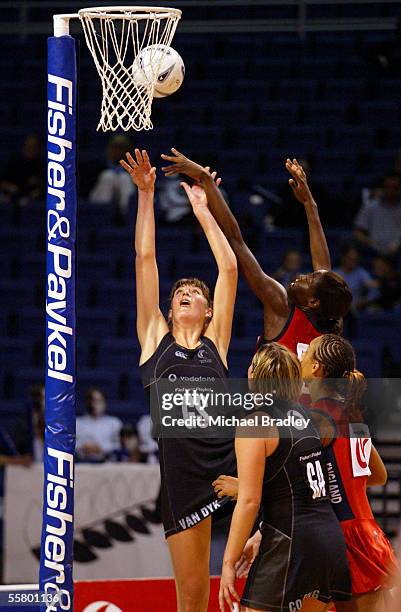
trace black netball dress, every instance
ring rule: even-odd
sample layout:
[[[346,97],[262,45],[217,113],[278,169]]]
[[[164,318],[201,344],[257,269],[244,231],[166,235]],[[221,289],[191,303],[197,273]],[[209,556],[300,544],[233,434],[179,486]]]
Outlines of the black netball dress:
[[[233,439],[180,437],[175,438],[165,437],[161,434],[158,438],[161,478],[161,496],[162,518],[166,537],[190,528],[232,501],[229,497],[219,499],[213,489],[212,483],[220,474],[236,475],[236,465]],[[177,390],[183,390],[187,381],[198,381],[204,386],[227,377],[227,370],[222,362],[215,345],[209,338],[201,336],[200,345],[194,349],[189,349],[178,344],[170,332],[164,336],[154,354],[140,368],[143,385],[150,398],[151,388],[162,379],[170,381]]]
[[[273,611],[290,612],[301,609],[303,597],[308,596],[327,603],[332,600],[350,600],[351,584],[344,539],[341,528],[331,506],[323,451],[318,433],[311,422],[305,429],[294,425],[280,427],[280,439],[278,448],[266,461],[261,507],[263,519],[260,528],[262,538],[259,552],[250,570],[241,602],[251,608]],[[311,418],[301,405],[277,402],[268,410],[269,416],[280,419],[292,416],[304,419]]]

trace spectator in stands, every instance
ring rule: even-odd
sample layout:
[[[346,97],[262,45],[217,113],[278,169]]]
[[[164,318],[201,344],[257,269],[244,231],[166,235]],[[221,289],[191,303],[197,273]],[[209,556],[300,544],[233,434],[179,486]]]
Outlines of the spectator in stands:
[[[142,456],[139,447],[138,433],[135,427],[131,424],[124,424],[120,431],[120,448],[113,451],[112,458],[113,459],[119,462],[146,462],[146,457]]]
[[[31,392],[31,425],[32,451],[33,457],[35,462],[43,462],[44,444],[44,438],[45,422],[44,418],[45,406],[45,390],[44,385],[40,384],[32,387]]]
[[[185,192],[181,186],[182,181],[187,182],[189,178],[179,175],[173,176],[165,176],[162,180],[157,194],[159,211],[162,211],[162,221],[167,224],[193,224],[194,220],[191,207]],[[227,202],[228,200],[228,195],[222,187],[221,189]]]
[[[86,408],[87,414],[76,418],[76,452],[78,460],[90,462],[99,462],[107,460],[114,451],[121,449],[120,434],[122,427],[122,423],[119,418],[105,414],[107,406],[105,395],[100,389],[94,388],[90,388],[86,394]]]
[[[158,446],[155,440],[152,435],[152,423],[150,415],[146,414],[141,417],[140,418],[137,423],[137,428],[139,440],[139,449],[142,455],[146,458],[145,462],[155,464],[153,463],[158,463]]]
[[[362,310],[369,302],[377,296],[377,283],[372,277],[368,271],[360,265],[360,255],[358,250],[354,246],[349,246],[343,253],[341,258],[339,267],[335,268],[334,271],[344,278],[352,292],[353,296],[353,310]]]
[[[273,277],[285,287],[288,287],[291,282],[300,274],[303,266],[303,259],[302,255],[299,251],[295,249],[291,249],[286,252],[282,261],[278,269],[274,272]]]
[[[1,199],[6,202],[15,202],[21,205],[26,205],[28,201],[39,199],[44,197],[45,193],[45,164],[41,149],[41,143],[38,134],[29,134],[24,140],[20,154],[16,156],[11,157],[5,167],[0,185]]]
[[[43,384],[36,384],[31,387],[30,392],[30,398],[25,408],[24,418],[18,418],[15,425],[15,432],[14,439],[16,448],[19,454],[29,456],[36,462],[43,463],[44,443],[44,434],[45,424],[44,420],[45,400],[45,389]]]
[[[363,204],[354,222],[354,235],[357,241],[362,245],[377,253],[387,255],[395,254],[400,249],[401,233],[401,178],[395,173],[390,173],[383,177],[381,195],[375,199],[371,199]]]
[[[274,204],[271,208],[271,213],[274,219],[274,225],[278,227],[299,227],[307,229],[307,224],[304,212],[303,207],[295,204],[293,192],[288,182],[278,191],[277,195],[280,199],[280,203]],[[321,219],[323,225],[327,224],[330,226],[339,224],[338,214],[334,214],[334,207],[331,207],[331,196],[322,184],[311,178],[311,163],[306,159],[300,159],[299,162],[305,172],[309,186],[319,207],[319,212]]]
[[[0,471],[3,466],[14,465],[20,465],[28,467],[32,464],[32,455],[28,453],[20,454],[18,450],[15,442],[9,432],[4,426],[0,426]]]
[[[124,135],[115,135],[109,141],[106,152],[107,160],[107,167],[102,170],[97,178],[96,183],[90,191],[88,198],[90,202],[115,206],[118,220],[125,218],[128,212],[130,200],[135,191],[135,187],[127,174],[120,166],[119,161],[131,147],[130,141],[128,137]]]
[[[376,297],[370,301],[369,308],[373,310],[379,309],[384,310],[391,310],[401,301],[401,280],[400,275],[396,268],[392,259],[388,257],[381,255],[375,258],[373,262],[373,273],[377,282],[378,288]]]
[[[181,186],[182,179],[178,176],[174,176],[170,177],[166,177],[161,181],[161,185],[158,192],[158,200],[159,208],[162,212],[162,219],[166,224],[188,223],[192,223],[192,210],[185,192],[184,191]]]

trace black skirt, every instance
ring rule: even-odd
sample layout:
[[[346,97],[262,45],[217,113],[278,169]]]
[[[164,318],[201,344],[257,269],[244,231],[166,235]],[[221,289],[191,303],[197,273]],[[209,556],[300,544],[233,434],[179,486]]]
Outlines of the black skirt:
[[[324,512],[317,516],[311,515],[307,520],[295,520],[293,527],[293,537],[288,536],[272,526],[265,523],[261,525],[262,539],[259,552],[250,569],[241,601],[242,604],[254,609],[282,612],[292,612],[301,609],[303,598],[309,596],[326,603],[332,601],[345,601],[351,599],[351,579],[346,554],[345,542],[341,528],[329,507],[324,521]]]
[[[174,534],[190,528],[217,512],[232,500],[228,497],[218,498],[212,486],[212,482],[221,474],[236,476],[236,464],[233,440],[184,438],[173,439],[169,438],[159,438],[159,452],[161,475],[161,499],[162,519],[166,538]]]

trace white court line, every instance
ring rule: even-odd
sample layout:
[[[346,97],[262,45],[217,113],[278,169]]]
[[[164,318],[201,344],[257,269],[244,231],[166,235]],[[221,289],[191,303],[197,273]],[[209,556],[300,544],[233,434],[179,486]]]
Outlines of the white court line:
[[[0,585],[0,591],[19,590],[38,590],[39,586],[38,584],[7,584],[5,585]]]

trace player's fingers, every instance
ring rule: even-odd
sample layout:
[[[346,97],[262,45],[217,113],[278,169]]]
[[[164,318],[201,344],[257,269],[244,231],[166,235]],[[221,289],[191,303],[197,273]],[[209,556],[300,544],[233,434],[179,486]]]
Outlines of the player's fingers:
[[[139,164],[140,166],[143,162],[142,156],[140,150],[136,148],[135,151],[135,155],[138,166]]]
[[[132,171],[132,167],[123,160],[121,158],[120,162],[119,162],[122,167],[129,173]]]
[[[186,157],[181,152],[176,149],[172,147],[171,150],[174,154],[174,155],[182,157]]]
[[[181,165],[179,164],[171,164],[173,165],[163,166],[162,169],[164,171],[169,171],[174,170],[177,172],[181,169]]]
[[[222,181],[222,180],[221,178],[217,178],[216,181],[215,180],[217,186],[221,186],[220,185]]]
[[[185,191],[188,196],[189,197],[191,193],[191,189],[189,185],[185,182],[181,182],[180,184],[181,186]]]
[[[297,187],[296,181],[293,179],[289,179],[289,184],[293,191],[295,191]]]
[[[232,610],[232,601],[230,595],[229,589],[226,587],[225,586],[223,593],[224,591],[224,598],[230,610]]]
[[[132,168],[137,168],[137,164],[133,157],[132,156],[130,152],[127,152],[126,155],[126,157],[129,163],[131,164]]]
[[[163,167],[161,168],[162,170],[165,174],[170,176],[179,173],[179,170],[174,166],[169,166],[167,167]]]
[[[232,596],[238,601],[240,600],[239,596],[234,586],[235,585],[228,585],[228,588]]]
[[[171,156],[165,154],[161,154],[161,157],[165,160],[177,163],[178,161],[177,157]]]
[[[156,167],[152,167],[150,171],[150,174],[153,176],[157,175],[156,174]]]
[[[225,609],[224,602],[224,597],[222,587],[220,587],[219,594],[219,598],[218,596],[219,602],[219,606],[220,612],[224,612],[224,607]]]
[[[142,157],[144,162],[149,164],[150,165],[149,157],[147,152],[146,150],[142,150]]]
[[[286,167],[287,171],[295,178],[297,178],[298,174],[297,173],[296,166],[295,168],[294,164],[287,164]]]
[[[248,562],[245,560],[244,559],[236,569],[236,574],[238,578],[245,576],[248,566]]]

